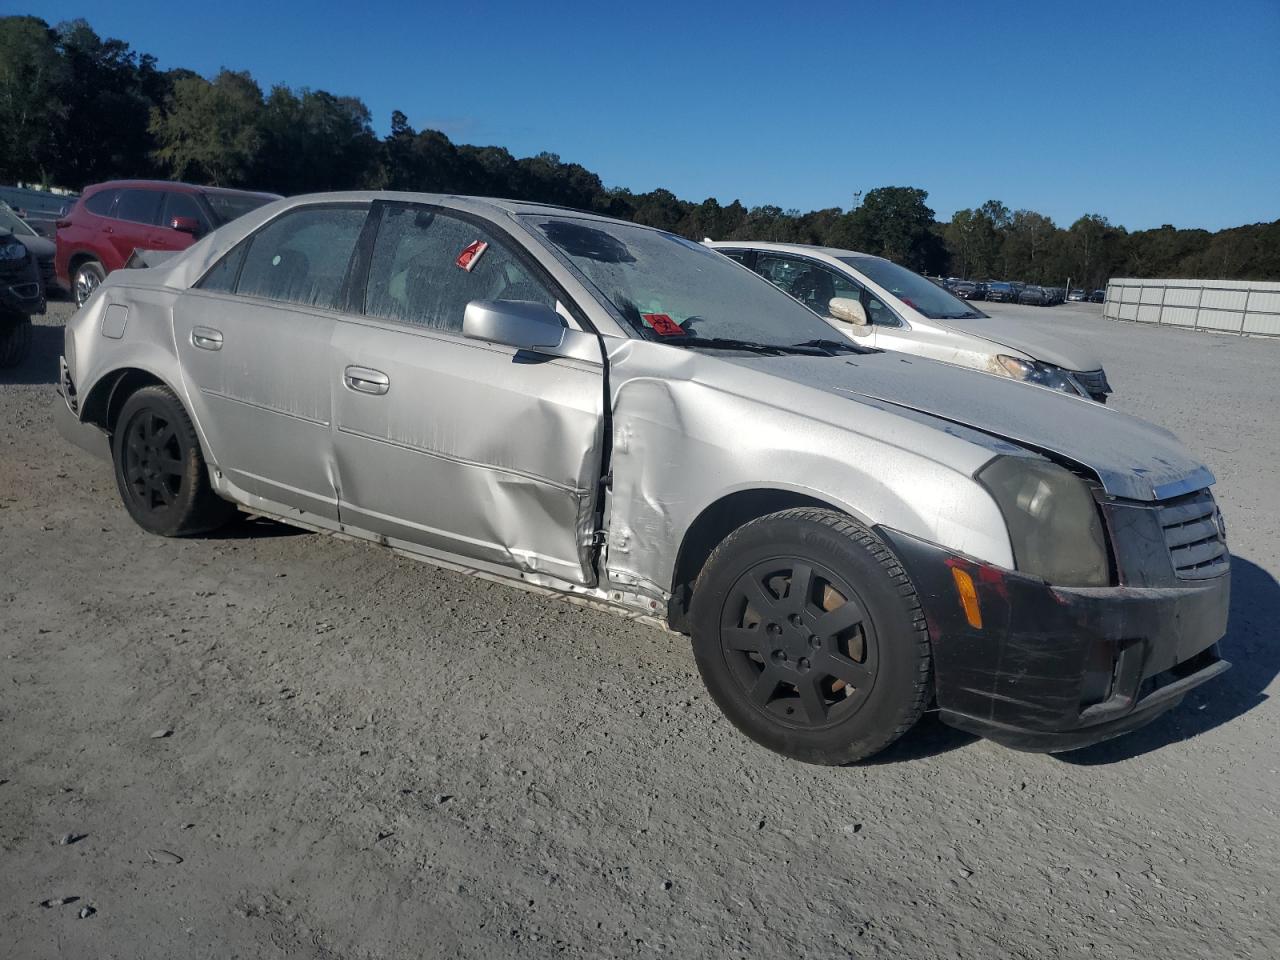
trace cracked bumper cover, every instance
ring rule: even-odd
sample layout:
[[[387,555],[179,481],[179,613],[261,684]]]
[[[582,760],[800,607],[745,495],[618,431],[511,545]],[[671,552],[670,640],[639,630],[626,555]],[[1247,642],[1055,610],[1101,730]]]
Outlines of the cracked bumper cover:
[[[1080,748],[1134,730],[1178,705],[1190,690],[1224,672],[1231,665],[1218,655],[1217,643],[1227,628],[1230,575],[1171,587],[1063,588],[950,553],[941,547],[892,530],[882,529],[915,585],[927,621],[932,647],[937,702],[942,721],[1015,749],[1050,752]],[[952,574],[953,565],[968,571],[976,588],[981,612],[981,629],[970,625],[959,600]]]

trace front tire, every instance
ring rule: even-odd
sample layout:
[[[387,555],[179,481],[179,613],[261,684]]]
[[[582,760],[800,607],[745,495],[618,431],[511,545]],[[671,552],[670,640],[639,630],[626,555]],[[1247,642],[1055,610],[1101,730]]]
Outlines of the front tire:
[[[798,507],[762,517],[736,530],[711,554],[696,583],[690,610],[695,660],[711,696],[733,724],[751,739],[790,758],[817,764],[845,764],[870,757],[891,744],[914,725],[924,711],[930,689],[931,659],[924,617],[909,578],[886,546],[864,526],[837,511]]]
[[[140,388],[125,401],[112,436],[112,455],[117,486],[126,509],[138,525],[149,532],[166,537],[184,536],[213,530],[227,522],[235,512],[235,506],[215,495],[210,485],[208,472],[194,427],[179,399],[169,388],[157,385]]]
[[[24,362],[31,350],[33,334],[33,326],[29,317],[20,316],[9,320],[0,317],[0,368],[13,368]]]

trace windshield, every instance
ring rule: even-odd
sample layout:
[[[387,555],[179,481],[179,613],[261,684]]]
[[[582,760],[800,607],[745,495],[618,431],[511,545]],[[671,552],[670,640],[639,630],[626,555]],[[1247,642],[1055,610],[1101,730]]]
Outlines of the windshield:
[[[273,197],[260,195],[237,193],[205,192],[204,196],[214,215],[217,226],[221,226],[272,201]]]
[[[681,345],[681,339],[734,340],[779,347],[803,345],[811,341],[843,341],[835,331],[796,300],[756,274],[710,248],[656,229],[606,221],[527,215],[522,218],[549,247],[581,273],[621,319],[643,338]]]
[[[985,315],[943,288],[922,276],[882,258],[865,256],[851,256],[838,258],[927,318],[945,320],[979,318]]]
[[[0,203],[0,228],[7,228],[16,236],[37,236],[37,232],[11,210],[7,205]]]

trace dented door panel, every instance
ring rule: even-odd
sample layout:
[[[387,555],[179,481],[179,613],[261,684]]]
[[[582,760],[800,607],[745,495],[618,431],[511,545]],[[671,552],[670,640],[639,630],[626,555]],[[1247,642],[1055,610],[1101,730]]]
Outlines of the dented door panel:
[[[338,325],[329,377],[335,388],[333,440],[339,486],[342,523],[374,534],[583,585],[595,583],[590,557],[602,439],[603,367],[599,362],[542,357],[425,328],[346,318]],[[353,365],[384,374],[388,382],[382,395],[350,389],[342,382],[346,368]]]

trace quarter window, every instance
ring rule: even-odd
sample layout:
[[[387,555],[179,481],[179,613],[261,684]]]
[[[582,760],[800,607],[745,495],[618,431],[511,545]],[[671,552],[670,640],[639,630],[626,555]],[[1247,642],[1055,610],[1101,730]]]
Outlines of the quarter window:
[[[466,304],[476,299],[533,301],[554,307],[557,300],[491,230],[429,208],[404,205],[383,206],[370,265],[364,310],[370,316],[445,330],[461,331]]]
[[[213,292],[232,293],[251,240],[246,239],[221,258],[196,285],[200,289]]]
[[[117,194],[116,190],[102,190],[89,197],[85,202],[85,207],[89,212],[99,216],[109,216]]]
[[[329,309],[340,308],[339,297],[367,211],[364,207],[304,207],[285,214],[267,224],[251,238],[235,292],[242,295]]]
[[[164,196],[163,192],[155,190],[121,190],[114,215],[118,219],[148,225],[157,225],[160,221],[160,209]]]

